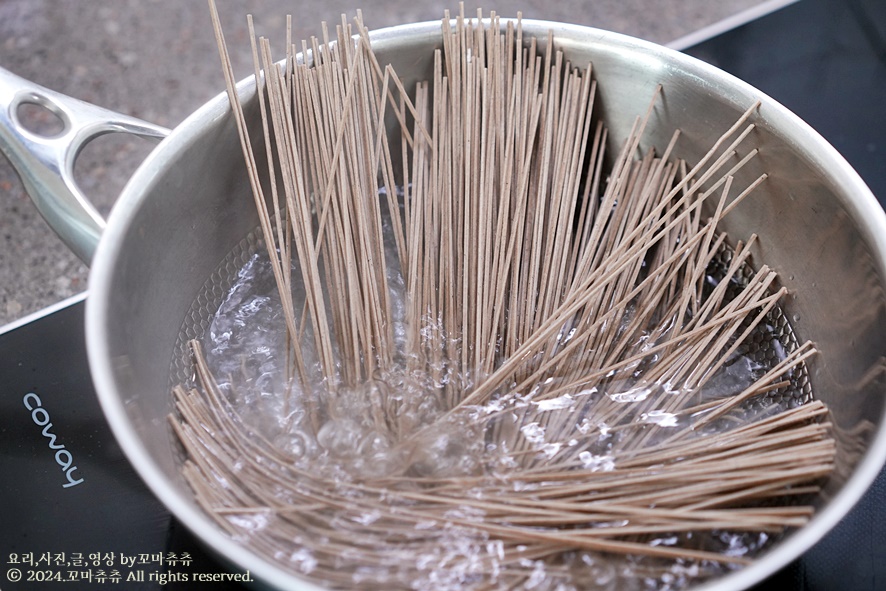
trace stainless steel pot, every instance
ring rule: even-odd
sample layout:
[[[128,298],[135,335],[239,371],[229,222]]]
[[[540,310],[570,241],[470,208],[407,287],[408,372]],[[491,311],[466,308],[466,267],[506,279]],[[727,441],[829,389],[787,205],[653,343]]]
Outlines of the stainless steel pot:
[[[86,326],[90,367],[104,412],[123,450],[151,489],[170,511],[220,556],[270,586],[283,589],[314,589],[226,535],[197,506],[178,472],[179,458],[165,418],[173,408],[168,386],[175,367],[175,345],[183,335],[198,332],[218,289],[220,264],[258,224],[227,99],[222,93],[188,118],[158,146],[128,182],[102,233],[102,222],[73,187],[67,173],[83,140],[110,129],[157,136],[163,129],[98,111],[4,73],[0,78],[0,145],[19,171],[45,216],[84,260],[92,260]],[[594,63],[600,112],[610,126],[612,145],[620,145],[635,115],[644,111],[657,83],[665,87],[643,144],[664,147],[673,128],[685,132],[677,156],[697,161],[712,141],[755,101],[760,100],[753,140],[761,155],[741,172],[747,182],[765,171],[770,179],[723,221],[723,229],[732,236],[760,235],[755,258],[775,268],[791,292],[783,306],[800,338],[814,340],[822,353],[809,365],[813,390],[830,408],[839,431],[838,471],[828,483],[816,517],[750,566],[701,587],[721,591],[744,589],[764,579],[810,548],[852,507],[876,476],[886,457],[884,377],[886,346],[886,216],[867,187],[835,149],[795,115],[754,88],[702,62],[651,43],[591,28],[536,21],[523,21],[524,34],[544,41],[552,29],[556,44],[573,64]],[[379,59],[392,63],[405,81],[430,78],[434,48],[442,45],[438,21],[384,29],[371,34]],[[22,99],[43,104],[61,115],[67,126],[63,137],[46,141],[22,130],[13,114]],[[259,134],[253,83],[249,79],[238,86],[249,120]]]

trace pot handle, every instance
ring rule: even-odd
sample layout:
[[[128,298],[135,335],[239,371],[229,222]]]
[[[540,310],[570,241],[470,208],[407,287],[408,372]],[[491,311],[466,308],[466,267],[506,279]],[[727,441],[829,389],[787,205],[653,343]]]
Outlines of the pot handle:
[[[45,88],[0,68],[0,150],[11,162],[40,213],[68,247],[89,266],[106,222],[85,195],[81,192],[74,179],[74,164],[79,153],[88,142],[101,135],[113,132],[128,133],[147,138],[162,138],[169,134],[168,129],[108,110]],[[52,135],[42,135],[26,129],[18,117],[19,106],[30,103],[44,107],[58,117],[63,127],[60,132]]]

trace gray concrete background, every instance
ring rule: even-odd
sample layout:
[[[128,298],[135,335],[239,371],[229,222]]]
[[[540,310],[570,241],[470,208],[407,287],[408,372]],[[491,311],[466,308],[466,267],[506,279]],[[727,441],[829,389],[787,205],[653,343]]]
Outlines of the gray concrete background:
[[[0,66],[54,90],[168,127],[173,127],[224,87],[205,0],[0,0]],[[86,290],[88,269],[57,239],[27,197],[18,178],[5,158],[0,157],[0,326]],[[665,43],[760,4],[761,0],[501,0],[480,5],[508,17],[522,10],[524,17],[584,24]],[[245,14],[254,13],[257,29],[282,48],[286,13],[294,14],[294,38],[301,39],[319,33],[320,21],[339,22],[342,12],[352,17],[356,8],[362,8],[367,25],[372,28],[441,18],[445,7],[457,12],[458,3],[439,3],[433,0],[385,0],[362,4],[349,0],[217,0],[239,77],[246,77],[251,70],[245,23]],[[94,140],[81,155],[76,169],[79,185],[106,214],[125,182],[151,148],[151,143],[114,134]],[[475,14],[477,4],[466,4],[467,14]]]

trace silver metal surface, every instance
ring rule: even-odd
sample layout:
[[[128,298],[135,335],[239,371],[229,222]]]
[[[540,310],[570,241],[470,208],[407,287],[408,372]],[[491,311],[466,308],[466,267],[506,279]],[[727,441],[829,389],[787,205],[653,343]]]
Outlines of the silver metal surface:
[[[523,21],[524,37],[536,36],[542,45],[552,29],[556,45],[574,65],[592,62],[598,85],[597,113],[609,124],[612,146],[621,144],[635,116],[644,112],[657,84],[664,88],[641,148],[666,146],[675,127],[684,131],[674,154],[693,163],[755,100],[760,100],[751,141],[761,154],[740,172],[739,184],[767,172],[770,178],[724,220],[721,227],[734,241],[758,233],[755,259],[776,269],[790,292],[782,307],[798,337],[815,341],[822,353],[808,365],[808,376],[816,396],[829,406],[838,436],[838,471],[828,484],[816,517],[749,567],[703,585],[705,590],[732,591],[753,586],[801,554],[825,534],[857,501],[879,471],[886,456],[884,377],[886,342],[886,215],[857,174],[831,146],[797,117],[749,85],[699,61],[660,46],[600,30],[555,23]],[[282,589],[315,589],[226,535],[198,507],[178,471],[177,452],[165,418],[173,410],[168,385],[176,341],[213,273],[257,224],[238,141],[225,95],[219,95],[174,130],[135,173],[116,205],[94,259],[87,305],[87,338],[91,370],[104,411],[123,450],[160,500],[223,559],[253,574],[269,586]],[[371,36],[380,61],[392,63],[407,84],[430,77],[434,48],[441,46],[438,21],[379,30]],[[261,134],[251,80],[238,85],[254,134]]]
[[[70,249],[86,264],[90,263],[105,225],[105,221],[78,187],[74,179],[74,165],[78,154],[89,141],[103,134],[114,132],[125,132],[148,138],[163,138],[169,133],[168,129],[92,105],[42,87],[0,68],[0,150],[10,161],[20,176],[26,189],[42,215]],[[61,122],[62,128],[58,134],[45,135],[29,130],[19,118],[19,107],[26,104],[39,105],[54,114]]]

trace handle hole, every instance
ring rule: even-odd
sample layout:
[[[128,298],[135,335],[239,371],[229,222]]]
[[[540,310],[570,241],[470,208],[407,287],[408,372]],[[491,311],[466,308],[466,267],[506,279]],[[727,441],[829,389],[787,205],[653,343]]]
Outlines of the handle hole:
[[[60,135],[65,131],[67,126],[65,121],[58,113],[44,105],[39,103],[25,100],[19,103],[16,110],[16,115],[19,125],[33,134],[46,138],[56,137]]]
[[[75,182],[103,217],[107,218],[114,203],[128,180],[142,162],[155,147],[157,142],[126,133],[116,133],[112,132],[94,138],[84,145],[76,158],[73,171]]]

